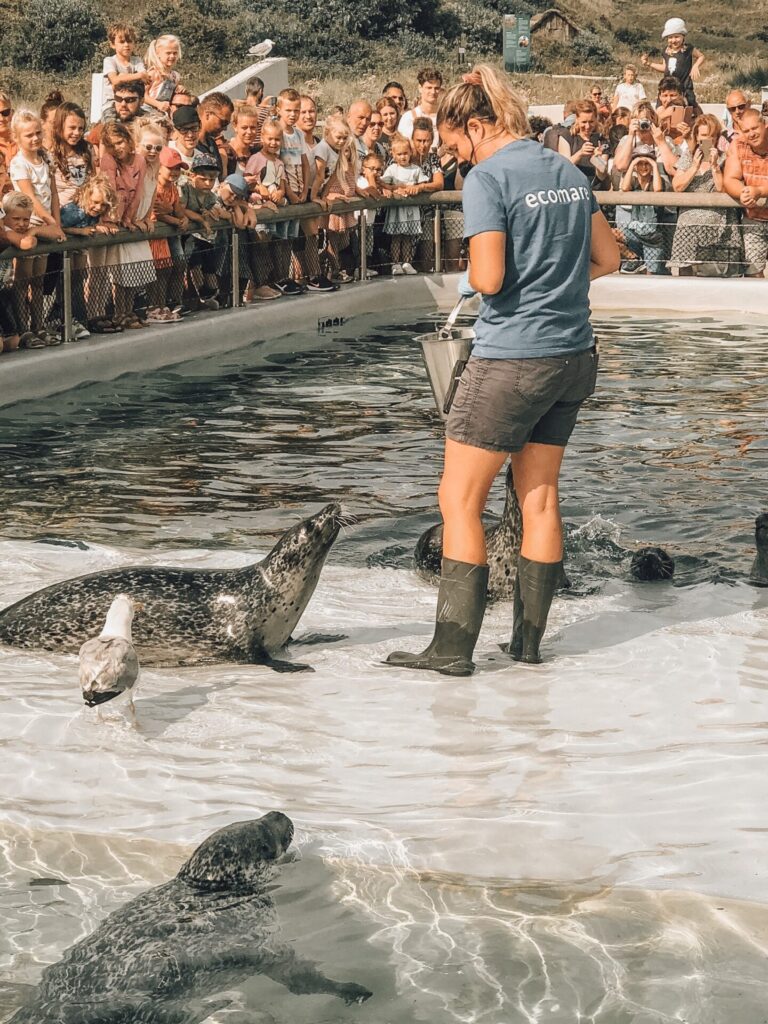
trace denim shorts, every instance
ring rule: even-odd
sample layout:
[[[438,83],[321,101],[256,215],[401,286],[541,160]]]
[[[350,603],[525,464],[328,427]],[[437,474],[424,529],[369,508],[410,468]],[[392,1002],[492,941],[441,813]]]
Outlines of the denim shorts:
[[[457,442],[488,450],[502,452],[518,452],[529,442],[565,447],[574,428],[581,405],[595,390],[598,361],[597,348],[593,348],[564,356],[503,360],[471,357],[460,379],[446,424],[446,437]]]

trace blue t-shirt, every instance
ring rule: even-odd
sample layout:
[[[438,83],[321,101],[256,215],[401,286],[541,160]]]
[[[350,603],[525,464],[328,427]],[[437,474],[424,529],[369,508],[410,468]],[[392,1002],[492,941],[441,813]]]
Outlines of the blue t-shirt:
[[[589,307],[591,216],[599,207],[582,173],[565,158],[533,141],[519,140],[507,145],[472,169],[465,181],[463,190],[464,232],[467,237],[490,231],[506,233],[505,276],[500,292],[483,297],[475,327],[476,340],[472,355],[482,358],[512,359],[557,356],[588,349],[594,344]]]

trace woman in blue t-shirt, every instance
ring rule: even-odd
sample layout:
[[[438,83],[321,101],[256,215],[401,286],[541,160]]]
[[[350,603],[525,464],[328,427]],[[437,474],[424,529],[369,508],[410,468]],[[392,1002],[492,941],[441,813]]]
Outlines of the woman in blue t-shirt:
[[[422,654],[392,653],[387,662],[407,667],[433,669],[451,675],[469,675],[475,669],[471,658],[484,616],[488,574],[482,514],[492,482],[510,456],[516,492],[523,515],[523,535],[516,582],[510,655],[516,660],[539,663],[539,646],[554,592],[562,579],[562,527],[559,511],[558,480],[562,458],[582,403],[594,390],[598,362],[588,300],[590,280],[619,270],[619,250],[609,227],[580,171],[570,161],[530,140],[526,107],[501,74],[482,64],[443,97],[436,120],[444,144],[471,167],[463,188],[463,208],[470,255],[469,277],[461,286],[466,294],[482,293],[474,350],[460,381],[446,427],[445,465],[438,495],[444,523],[442,570],[434,639]]]

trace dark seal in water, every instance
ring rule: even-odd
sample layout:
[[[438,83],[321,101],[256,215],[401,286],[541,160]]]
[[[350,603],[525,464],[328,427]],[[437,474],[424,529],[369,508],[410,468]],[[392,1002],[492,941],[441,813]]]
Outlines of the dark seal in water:
[[[750,582],[760,586],[768,586],[768,513],[763,513],[755,519],[755,540],[757,552],[750,573]]]
[[[675,568],[674,559],[664,549],[657,547],[643,547],[634,552],[631,559],[630,572],[635,579],[641,582],[648,582],[668,580],[673,577]]]
[[[258,819],[235,823],[217,831],[200,845],[173,880],[147,891],[107,917],[95,932],[66,951],[60,961],[44,969],[41,981],[30,1000],[11,1019],[10,1024],[198,1024],[231,1002],[227,999],[212,1002],[205,998],[234,987],[252,975],[262,973],[297,994],[328,993],[350,1003],[366,1001],[373,993],[356,983],[332,981],[279,939],[269,884],[274,875],[269,866],[289,847],[294,828],[287,815],[272,811]]]
[[[334,502],[286,532],[262,562],[229,571],[144,566],[105,570],[55,584],[18,601],[0,612],[0,641],[18,647],[76,653],[84,639],[99,632],[115,594],[125,593],[144,608],[133,626],[133,641],[144,665],[173,665],[215,661],[262,663],[281,671],[296,671],[308,666],[274,660],[271,656],[285,646],[313,594],[328,553],[345,519],[341,506]]]

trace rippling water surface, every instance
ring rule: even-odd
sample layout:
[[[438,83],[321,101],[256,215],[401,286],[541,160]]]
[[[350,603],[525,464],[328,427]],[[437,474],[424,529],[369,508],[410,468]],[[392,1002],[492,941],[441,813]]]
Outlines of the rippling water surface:
[[[288,676],[241,665],[146,671],[137,700],[138,730],[117,717],[100,723],[80,706],[74,658],[1,650],[0,771],[0,1011],[16,1006],[43,969],[129,898],[173,875],[193,846],[216,827],[279,807],[296,822],[299,858],[283,865],[271,889],[282,939],[334,979],[365,984],[375,995],[363,1006],[346,1007],[330,995],[294,995],[262,975],[190,1009],[188,1019],[232,1024],[311,1021],[442,1022],[764,1022],[768,936],[765,799],[768,666],[768,592],[747,586],[755,513],[768,508],[768,382],[764,370],[768,330],[756,324],[687,320],[672,324],[638,316],[600,321],[601,371],[597,395],[583,413],[567,458],[562,485],[573,593],[555,599],[543,667],[511,666],[497,649],[510,630],[511,606],[491,607],[478,645],[479,670],[470,681],[411,676],[379,665],[393,646],[422,644],[431,634],[435,592],[409,571],[410,551],[419,532],[434,521],[441,439],[413,335],[428,323],[386,328],[351,323],[338,334],[240,352],[58,396],[45,404],[1,410],[0,605],[59,579],[126,562],[235,567],[264,552],[285,527],[332,498],[343,498],[360,522],[338,541],[299,631],[344,632],[344,641],[299,649],[315,673]],[[679,562],[675,585],[636,585],[627,580],[628,551],[639,542],[663,544]]]

